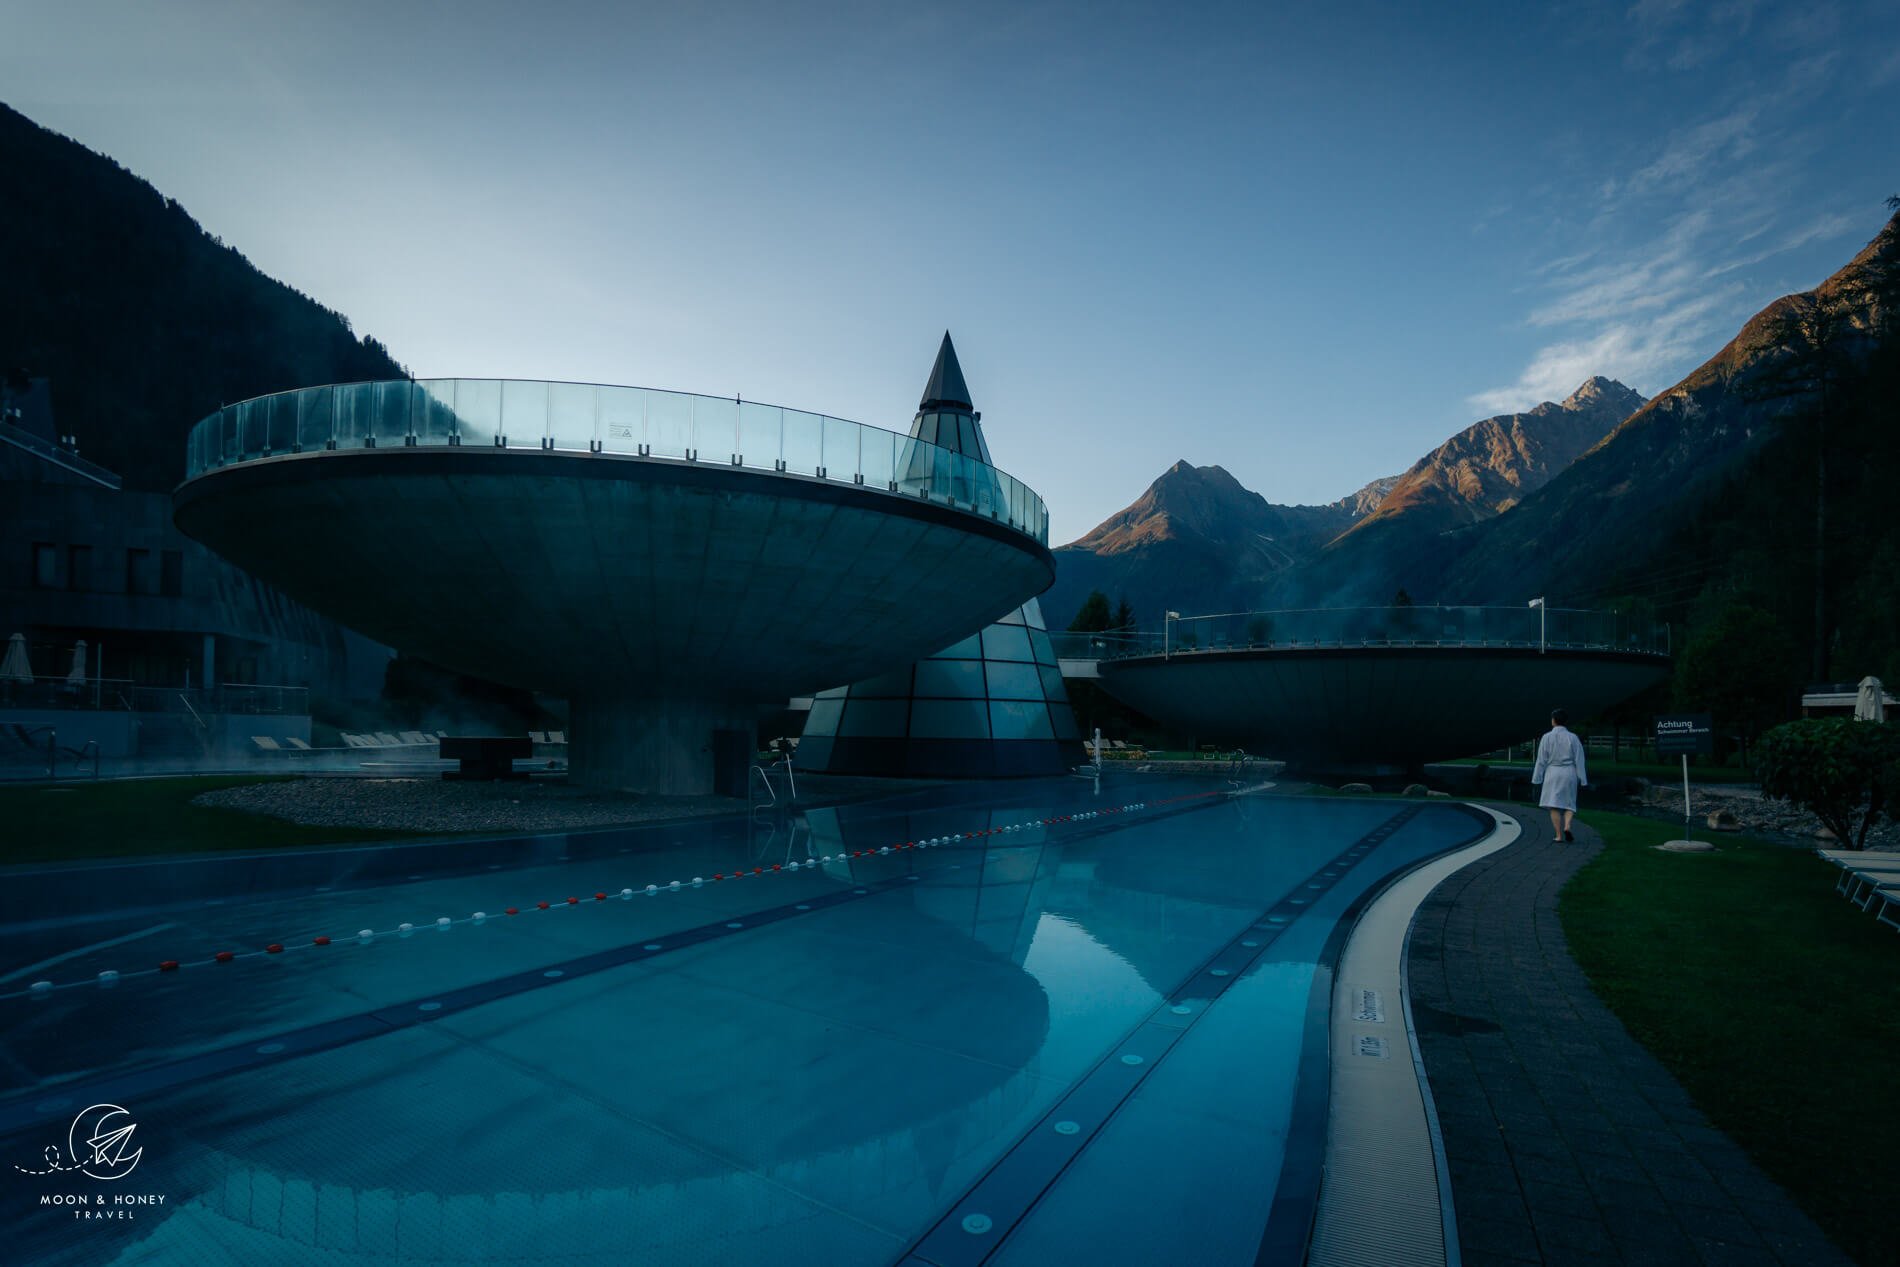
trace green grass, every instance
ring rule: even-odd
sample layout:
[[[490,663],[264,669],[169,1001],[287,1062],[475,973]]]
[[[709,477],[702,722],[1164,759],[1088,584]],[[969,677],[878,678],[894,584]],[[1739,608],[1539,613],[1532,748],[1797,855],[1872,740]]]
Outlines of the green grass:
[[[0,836],[0,864],[163,854],[208,850],[240,850],[359,842],[412,835],[401,831],[302,826],[244,811],[190,804],[191,798],[210,790],[276,780],[261,777],[211,776],[132,780],[0,788],[0,820],[7,828]]]
[[[1560,913],[1571,950],[1596,990],[1634,1036],[1664,1063],[1718,1128],[1732,1136],[1848,1253],[1863,1262],[1884,1261],[1890,1248],[1884,1232],[1900,1173],[1890,1122],[1900,1064],[1900,935],[1834,892],[1837,870],[1811,853],[1735,837],[1722,837],[1717,854],[1665,854],[1652,847],[1681,833],[1672,824],[1594,811],[1587,819],[1605,837],[1606,850],[1575,876],[1561,895]]]

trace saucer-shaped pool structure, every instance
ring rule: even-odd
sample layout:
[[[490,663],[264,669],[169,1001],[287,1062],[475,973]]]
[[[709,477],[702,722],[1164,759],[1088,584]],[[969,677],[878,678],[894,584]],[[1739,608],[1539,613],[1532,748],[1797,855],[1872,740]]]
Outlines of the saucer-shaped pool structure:
[[[191,435],[187,479],[173,496],[179,528],[304,604],[387,645],[484,679],[566,696],[572,702],[570,776],[583,783],[669,793],[741,791],[758,713],[787,699],[904,666],[990,623],[1046,588],[1053,576],[1044,503],[1028,488],[980,459],[926,439],[781,407],[665,391],[571,383],[455,379],[326,385],[231,405],[199,423]]]
[[[1587,718],[1660,682],[1669,670],[1668,628],[1614,613],[1482,607],[1398,607],[1365,609],[1258,612],[1171,621],[1160,634],[1107,644],[1097,635],[1100,682],[1111,694],[1195,741],[1233,745],[1303,767],[1368,773],[1403,772],[1428,762],[1483,754],[1541,734],[1554,707]]]

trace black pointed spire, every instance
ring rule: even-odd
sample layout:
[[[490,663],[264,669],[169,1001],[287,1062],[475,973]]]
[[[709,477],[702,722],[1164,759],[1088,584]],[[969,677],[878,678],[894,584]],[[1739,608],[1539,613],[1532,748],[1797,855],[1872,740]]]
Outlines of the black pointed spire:
[[[932,371],[919,406],[920,412],[927,412],[947,407],[973,411],[973,404],[959,364],[949,332],[946,330]]]

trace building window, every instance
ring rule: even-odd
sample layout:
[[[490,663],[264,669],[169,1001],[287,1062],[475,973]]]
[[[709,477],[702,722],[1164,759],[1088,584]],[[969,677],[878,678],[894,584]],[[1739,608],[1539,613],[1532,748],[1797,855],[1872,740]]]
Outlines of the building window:
[[[33,583],[36,588],[50,589],[58,586],[57,546],[46,543],[34,543],[33,548]]]
[[[73,545],[68,547],[67,589],[75,591],[86,591],[92,588],[90,568],[91,548],[85,545]]]
[[[127,550],[125,591],[129,594],[149,594],[154,592],[151,553],[148,549],[131,548]]]
[[[182,595],[182,552],[177,550],[164,550],[161,554],[160,593],[165,596],[176,597]]]

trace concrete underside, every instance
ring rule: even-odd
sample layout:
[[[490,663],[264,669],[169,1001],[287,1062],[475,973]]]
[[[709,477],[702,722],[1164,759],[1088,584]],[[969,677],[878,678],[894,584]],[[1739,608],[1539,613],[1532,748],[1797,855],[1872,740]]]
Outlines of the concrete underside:
[[[179,528],[315,610],[388,645],[472,676],[567,696],[576,703],[573,767],[581,780],[665,793],[709,790],[711,767],[690,770],[713,734],[804,694],[906,665],[980,628],[1046,588],[1054,573],[1050,553],[1028,536],[972,514],[883,490],[718,466],[616,456],[473,449],[359,450],[290,455],[224,468],[184,484],[174,497]],[[599,701],[613,701],[628,720],[609,723]]]
[[[1634,695],[1663,678],[1669,662],[1661,657],[1620,653],[1478,648],[1330,648],[1207,652],[1106,661],[1100,664],[1102,686],[1119,699],[1197,741],[1241,744],[1254,753],[1311,767],[1406,770],[1430,761],[1474,755],[1535,737],[1547,728],[1550,711],[1560,706],[1582,719]]]

